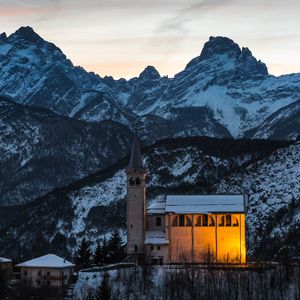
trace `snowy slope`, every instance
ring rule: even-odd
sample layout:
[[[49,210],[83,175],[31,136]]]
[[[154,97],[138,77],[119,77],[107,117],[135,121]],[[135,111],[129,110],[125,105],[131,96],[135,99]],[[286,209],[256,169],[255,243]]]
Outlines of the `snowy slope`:
[[[132,134],[126,127],[118,123],[110,121],[103,121],[99,123],[89,123],[57,115],[49,110],[16,104],[8,99],[0,96],[0,205],[8,205],[24,203],[33,200],[39,196],[47,193],[57,187],[70,183],[110,164],[129,152]]]

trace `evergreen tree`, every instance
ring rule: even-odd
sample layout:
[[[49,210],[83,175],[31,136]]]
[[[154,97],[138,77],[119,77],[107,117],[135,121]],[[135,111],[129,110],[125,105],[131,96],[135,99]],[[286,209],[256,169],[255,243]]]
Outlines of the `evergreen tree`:
[[[92,253],[90,247],[90,242],[83,238],[79,247],[78,252],[77,250],[77,255],[75,259],[77,266],[79,269],[83,269],[89,267],[90,265],[90,261]]]
[[[7,290],[7,280],[5,271],[0,269],[0,299],[5,299],[6,294]]]
[[[98,241],[97,246],[95,250],[94,257],[94,263],[98,265],[108,263],[108,244],[105,236],[103,239],[104,240]]]
[[[119,231],[115,229],[115,230],[111,237],[109,241],[109,259],[111,263],[114,263],[119,262],[125,258],[126,254],[124,245],[120,236]]]
[[[111,298],[111,289],[109,279],[109,275],[106,271],[103,276],[103,278],[100,286],[97,292],[96,296],[96,300],[110,300]]]

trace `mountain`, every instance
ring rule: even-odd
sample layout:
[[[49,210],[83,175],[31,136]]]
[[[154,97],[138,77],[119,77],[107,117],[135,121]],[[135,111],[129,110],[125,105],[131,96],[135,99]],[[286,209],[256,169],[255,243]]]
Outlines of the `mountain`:
[[[27,106],[17,104],[4,97],[0,97],[0,196],[0,205],[9,205],[25,203],[45,194],[56,187],[63,186],[107,166],[128,153],[131,145],[132,134],[127,127],[113,121],[104,121],[97,123],[90,123],[58,115],[47,109]]]
[[[240,48],[238,44],[226,37],[210,37],[199,55],[190,61],[183,70],[171,78],[161,76],[153,66],[147,66],[139,76],[129,80],[121,79],[117,80],[108,76],[102,78],[79,67],[75,67],[57,46],[44,40],[29,27],[22,27],[8,37],[4,34],[0,35],[0,94],[9,96],[19,103],[48,108],[61,115],[94,122],[108,119],[124,124],[132,129],[139,126],[144,133],[143,140],[149,144],[163,137],[202,135],[214,137],[258,137],[282,139],[287,138],[294,138],[299,135],[299,124],[293,112],[298,109],[300,97],[300,73],[276,77],[269,74],[266,65],[254,57],[248,48]],[[146,120],[153,120],[153,116],[159,117],[159,125]],[[285,130],[281,129],[286,120],[289,111],[288,126]],[[146,124],[140,122],[145,118]],[[267,125],[272,121],[272,126]]]
[[[65,187],[59,188],[40,198],[30,203],[13,207],[0,207],[0,215],[2,222],[0,226],[0,255],[10,254],[17,257],[21,252],[24,257],[36,256],[51,251],[66,256],[71,256],[76,250],[81,238],[85,236],[93,242],[105,234],[109,234],[114,228],[125,229],[125,207],[126,179],[124,170],[129,160],[129,155],[112,166],[90,175]],[[294,164],[289,170],[287,166],[292,163],[299,164],[299,158],[296,154],[299,149],[299,145],[265,140],[249,140],[215,139],[204,137],[165,139],[143,150],[144,162],[148,170],[147,185],[147,199],[148,203],[161,200],[168,194],[213,192],[219,189],[226,189],[223,183],[223,179],[232,176],[237,179],[242,178],[243,174],[253,170],[248,182],[255,179],[255,172],[260,175],[253,184],[262,185],[260,189],[250,191],[250,208],[251,214],[248,218],[248,222],[251,229],[255,225],[259,227],[266,220],[258,218],[263,212],[263,204],[258,206],[259,197],[265,193],[269,193],[270,185],[263,186],[264,181],[272,181],[267,178],[270,174],[282,171],[283,176],[279,184],[278,189],[289,184],[286,175],[297,179],[298,171]],[[249,244],[250,254],[264,242],[258,239],[258,244]],[[288,206],[288,200],[285,204],[282,193],[277,209]],[[277,155],[282,157],[274,170],[274,160]],[[290,153],[294,153],[294,157],[287,161],[282,158]],[[232,188],[242,189],[242,184],[234,182]],[[253,240],[254,230],[250,230],[249,242]],[[299,195],[298,183],[293,181],[296,185],[295,196]],[[281,218],[288,217],[287,212],[283,209]],[[264,176],[261,169],[256,166],[265,165]],[[285,230],[288,234],[292,228],[287,225]],[[299,204],[298,197],[294,203]],[[279,195],[275,193],[273,199]],[[274,253],[279,249],[274,248]]]

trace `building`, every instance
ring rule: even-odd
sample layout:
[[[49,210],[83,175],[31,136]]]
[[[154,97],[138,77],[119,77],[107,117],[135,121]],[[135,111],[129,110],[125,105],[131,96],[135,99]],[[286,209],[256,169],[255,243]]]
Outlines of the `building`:
[[[12,279],[13,273],[13,264],[11,259],[3,258],[5,257],[0,257],[0,271],[3,272],[4,272],[6,278],[8,279]]]
[[[143,164],[138,138],[135,134],[129,165],[126,169],[127,179],[127,196],[126,200],[127,210],[127,253],[133,257],[145,256],[151,259],[152,263],[201,263],[205,262],[216,263],[246,263],[245,214],[246,200],[244,195],[173,195],[167,196],[165,201],[151,204],[147,208],[146,197],[146,170]]]
[[[16,267],[20,268],[21,278],[22,282],[27,282],[30,286],[35,287],[49,286],[54,287],[61,287],[69,284],[71,276],[73,275],[75,265],[68,261],[56,255],[52,254],[48,254],[16,265]]]

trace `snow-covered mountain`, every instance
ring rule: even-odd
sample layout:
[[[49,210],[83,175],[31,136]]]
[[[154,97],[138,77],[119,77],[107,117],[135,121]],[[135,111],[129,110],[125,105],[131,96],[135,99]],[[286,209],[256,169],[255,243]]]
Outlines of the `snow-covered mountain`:
[[[214,137],[242,137],[293,138],[299,134],[299,124],[294,112],[299,108],[300,92],[300,73],[276,77],[268,74],[266,65],[255,58],[248,48],[241,48],[233,41],[225,37],[211,37],[205,44],[200,55],[189,62],[184,70],[176,74],[174,78],[161,77],[154,67],[148,66],[137,78],[116,80],[111,77],[102,78],[79,67],[75,67],[55,45],[44,40],[29,27],[22,27],[8,37],[3,33],[0,37],[0,94],[9,96],[19,103],[48,108],[59,114],[89,121],[114,120],[133,128],[138,124],[144,128],[144,140],[149,143],[161,138],[160,134],[153,136],[153,132],[161,127],[151,122],[140,125],[142,119],[148,120],[148,115],[160,117],[160,124],[168,124],[168,136],[206,135]],[[289,127],[282,131],[281,126],[288,119]],[[165,137],[166,132],[162,130]]]
[[[288,143],[263,140],[246,140],[216,139],[196,137],[190,138],[164,140],[144,150],[144,162],[148,169],[147,190],[148,204],[163,199],[167,194],[182,193],[198,193],[213,192],[218,189],[223,191],[227,189],[223,182],[224,177],[247,179],[247,174],[251,171],[248,182],[259,188],[245,191],[250,192],[250,209],[251,215],[247,218],[250,228],[249,249],[252,254],[263,242],[263,238],[257,238],[257,244],[252,243],[256,233],[256,228],[261,228],[266,223],[266,218],[260,218],[264,213],[266,202],[262,196],[266,196],[273,183],[272,179],[268,179],[269,173],[279,176],[279,170],[283,175],[278,184],[278,191],[282,188],[282,194],[274,193],[269,200],[279,203],[274,209],[283,208],[281,219],[288,218],[290,210],[283,210],[289,206],[290,199],[285,202],[283,193],[287,190],[288,181],[286,176],[293,178],[295,203],[299,206],[299,188],[295,180],[299,172],[295,166],[299,165],[299,156],[296,155],[299,150],[299,144],[291,145],[287,149]],[[0,255],[10,253],[16,256],[21,249],[23,255],[40,255],[44,249],[50,250],[62,255],[70,255],[75,251],[83,235],[94,242],[103,235],[109,233],[115,228],[124,228],[125,218],[125,206],[126,180],[124,170],[129,158],[125,157],[116,164],[78,181],[68,186],[58,189],[39,199],[26,205],[15,207],[0,207],[0,216],[2,220],[0,227]],[[297,224],[297,213],[293,211],[293,221],[283,229],[288,235]],[[244,182],[230,180],[231,188],[242,189]],[[272,225],[274,232],[282,225],[281,221]],[[283,158],[292,153],[292,158],[288,161]],[[264,233],[258,232],[258,237],[262,237]],[[278,160],[278,164],[274,166],[274,160]],[[268,211],[270,219],[274,216]],[[278,252],[279,244],[273,254]]]
[[[122,124],[112,121],[104,121],[97,123],[91,123],[60,116],[47,109],[26,106],[15,103],[6,98],[0,96],[0,205],[11,205],[29,202],[59,186],[63,186],[109,165],[114,161],[127,154],[131,145],[132,133]]]

